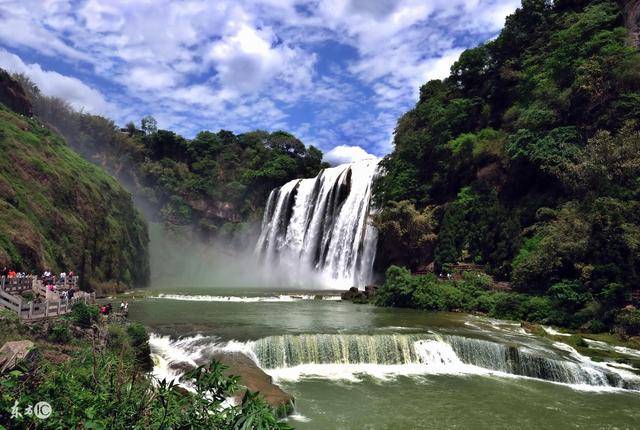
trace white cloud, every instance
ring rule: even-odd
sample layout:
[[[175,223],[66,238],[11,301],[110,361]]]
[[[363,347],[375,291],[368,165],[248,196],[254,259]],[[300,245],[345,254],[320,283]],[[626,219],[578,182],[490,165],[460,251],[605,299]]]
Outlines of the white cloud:
[[[0,45],[37,60],[41,64],[65,64],[64,74],[26,63],[4,51],[2,61],[17,64],[47,92],[67,99],[75,106],[115,116],[117,121],[136,120],[147,113],[158,117],[160,127],[172,127],[188,136],[203,128],[225,128],[240,132],[254,128],[302,130],[304,141],[329,151],[337,144],[357,144],[378,156],[391,149],[389,144],[396,119],[416,101],[419,87],[429,79],[444,77],[463,48],[461,40],[487,40],[503,25],[504,17],[519,5],[519,0],[182,0],[0,0]],[[350,47],[351,58],[321,58],[321,48],[330,44]],[[109,90],[109,102],[96,88]],[[39,60],[38,56],[56,60],[51,63]],[[67,77],[69,68],[79,72]],[[85,80],[93,74],[96,81]]]
[[[67,101],[75,108],[79,110],[81,109],[95,114],[112,115],[117,111],[114,106],[106,100],[104,96],[97,90],[88,86],[76,78],[63,75],[54,71],[49,71],[45,70],[38,64],[27,64],[23,62],[21,58],[0,48],[0,66],[10,72],[23,73],[31,78],[45,95],[58,97]]]
[[[358,146],[340,145],[332,149],[324,155],[324,160],[333,165],[349,163],[366,159],[377,158],[373,155],[368,153],[362,148]]]

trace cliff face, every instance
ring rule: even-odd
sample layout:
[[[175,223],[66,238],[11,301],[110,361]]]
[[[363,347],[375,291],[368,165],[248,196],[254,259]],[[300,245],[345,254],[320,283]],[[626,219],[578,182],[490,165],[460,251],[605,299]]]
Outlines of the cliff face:
[[[48,268],[55,271],[72,270],[79,272],[84,286],[89,288],[103,282],[114,281],[132,285],[144,285],[148,280],[149,274],[147,226],[133,206],[131,197],[114,179],[101,169],[87,162],[69,148],[63,139],[33,119],[22,117],[0,103],[0,266],[10,266],[22,271],[41,271]],[[4,100],[25,115],[29,115],[29,105],[24,102],[19,84],[2,74],[0,93],[18,95],[13,98]]]
[[[623,0],[621,3],[624,11],[625,23],[630,35],[632,42],[636,47],[640,47],[640,0]]]
[[[21,85],[10,77],[10,75],[4,70],[0,69],[0,102],[15,112],[26,116],[31,117],[33,113],[31,104],[26,95]]]

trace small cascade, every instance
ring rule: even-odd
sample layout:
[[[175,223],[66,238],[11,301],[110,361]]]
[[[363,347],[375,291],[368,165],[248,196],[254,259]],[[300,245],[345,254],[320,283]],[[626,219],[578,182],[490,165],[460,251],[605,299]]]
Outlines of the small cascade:
[[[223,343],[216,339],[201,336],[172,340],[167,337],[151,335],[150,344],[157,363],[155,372],[160,376],[176,379],[183,369],[208,362],[209,357],[218,352],[234,352],[241,353],[252,359],[267,373],[289,371],[302,368],[321,369],[343,374],[342,369],[347,371],[384,374],[447,374],[451,375],[476,374],[514,375],[582,387],[619,388],[640,391],[640,377],[628,371],[608,367],[603,363],[596,363],[567,346],[561,349],[570,353],[570,357],[550,352],[533,352],[521,347],[472,338],[450,335],[423,334],[385,334],[375,335],[353,334],[309,334],[272,336],[249,342],[232,341]]]
[[[464,363],[470,364],[484,368],[499,371],[505,373],[524,376],[563,383],[602,386],[612,385],[606,372],[583,364],[547,357],[524,351],[516,347],[499,343],[455,336],[449,336],[444,339],[452,348]]]
[[[316,364],[406,364],[418,362],[418,356],[414,347],[413,343],[425,337],[417,335],[345,335],[312,334],[308,335],[290,335],[269,337],[258,340],[254,343],[253,350],[261,366],[268,368],[292,367],[298,365],[311,363]]]
[[[505,374],[523,376],[565,384],[611,387],[640,390],[640,379],[632,377],[626,378],[613,371],[585,360],[580,362],[561,357],[548,357],[515,346],[477,339],[457,336],[440,336],[425,334],[366,335],[346,334],[310,334],[306,335],[290,335],[269,337],[253,342],[250,347],[260,366],[266,369],[287,368],[308,364],[325,364],[346,365],[365,364],[388,365],[424,365],[426,371],[451,374],[499,372]]]
[[[370,282],[377,241],[377,233],[370,220],[371,187],[378,169],[378,160],[366,160],[359,162],[326,169],[315,178],[294,180],[272,191],[268,199],[263,219],[261,234],[254,249],[264,265],[288,276],[288,281],[299,284],[316,280],[330,288],[341,289],[357,285],[362,286]]]

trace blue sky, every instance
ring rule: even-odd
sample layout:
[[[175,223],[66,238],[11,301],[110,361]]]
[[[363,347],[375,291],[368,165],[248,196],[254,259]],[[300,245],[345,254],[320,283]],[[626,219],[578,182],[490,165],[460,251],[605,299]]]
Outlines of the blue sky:
[[[76,108],[110,117],[120,125],[153,114],[160,126],[191,137],[201,130],[227,129],[236,132],[284,129],[324,151],[326,159],[334,163],[387,154],[392,148],[393,131],[397,118],[415,104],[420,85],[430,79],[444,77],[462,50],[495,37],[506,17],[520,5],[518,0],[141,0],[0,0],[0,67],[30,75],[44,93],[64,98]]]

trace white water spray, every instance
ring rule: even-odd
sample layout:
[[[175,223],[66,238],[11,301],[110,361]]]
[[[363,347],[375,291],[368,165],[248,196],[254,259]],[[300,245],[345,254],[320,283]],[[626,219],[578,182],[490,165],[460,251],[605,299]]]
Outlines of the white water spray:
[[[378,160],[367,160],[326,169],[314,178],[291,181],[270,193],[262,224],[262,231],[255,249],[265,265],[279,274],[284,274],[286,281],[298,286],[316,282],[325,288],[344,289],[353,286],[363,286],[370,282],[377,241],[377,232],[371,223],[370,214],[372,183],[378,171]]]

